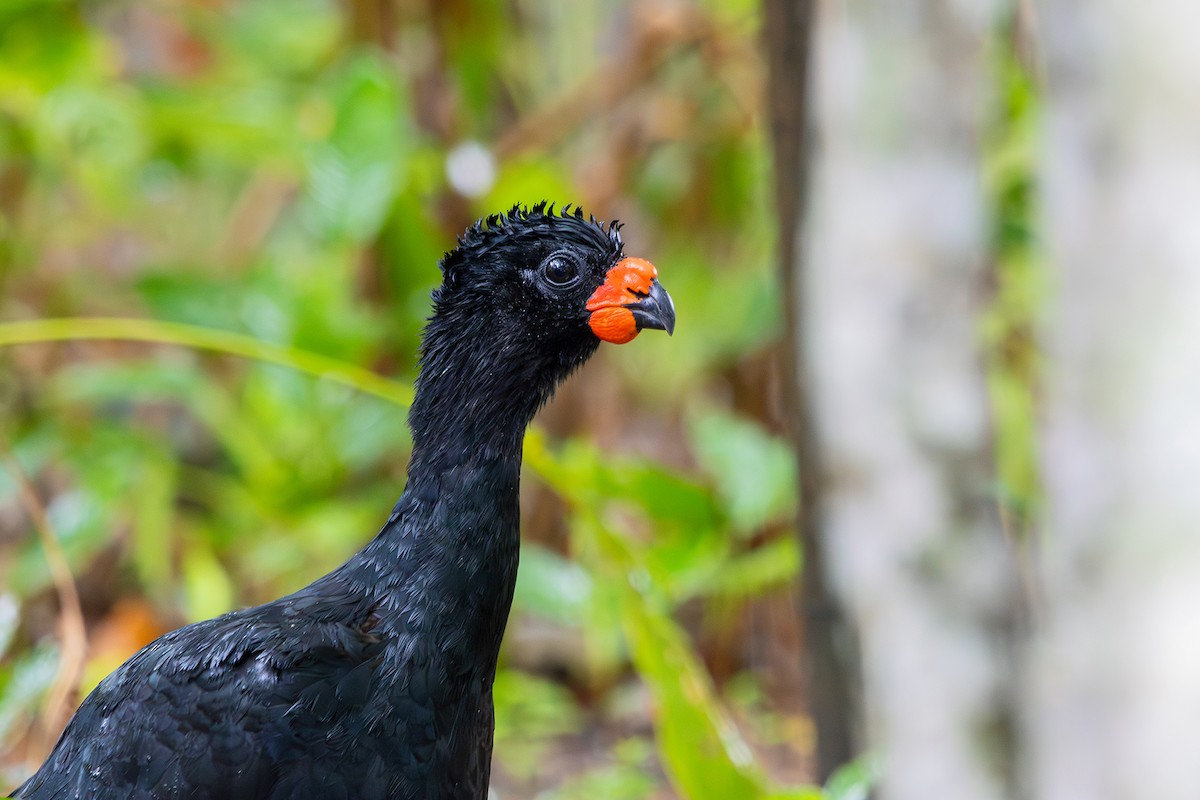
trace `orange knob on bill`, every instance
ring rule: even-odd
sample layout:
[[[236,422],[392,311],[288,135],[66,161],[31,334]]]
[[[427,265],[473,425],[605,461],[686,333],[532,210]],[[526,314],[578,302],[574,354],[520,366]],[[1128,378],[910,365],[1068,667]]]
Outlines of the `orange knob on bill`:
[[[670,296],[657,280],[657,270],[649,261],[639,258],[624,258],[608,271],[605,282],[592,294],[585,307],[590,313],[589,326],[598,338],[612,343],[621,344],[631,341],[644,328],[665,330],[670,336],[675,326],[675,310]]]

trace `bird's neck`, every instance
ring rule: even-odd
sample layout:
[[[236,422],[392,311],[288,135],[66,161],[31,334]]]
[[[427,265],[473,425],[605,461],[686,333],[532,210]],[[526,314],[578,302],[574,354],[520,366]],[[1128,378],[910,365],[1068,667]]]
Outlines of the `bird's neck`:
[[[410,479],[438,473],[482,457],[519,463],[523,433],[541,404],[548,398],[557,381],[536,358],[521,350],[522,341],[501,331],[488,330],[477,320],[459,320],[454,315],[436,316],[427,327],[415,399],[408,418],[413,436],[413,450],[409,468]]]
[[[410,416],[413,444],[409,465],[409,481],[431,477],[468,463],[487,459],[520,463],[523,434],[541,402],[541,397],[529,397],[530,389],[509,377],[477,372],[453,370],[430,376],[427,369],[420,380]]]
[[[413,636],[432,652],[473,669],[479,676],[494,670],[515,587],[519,553],[519,452],[505,458],[481,453],[454,466],[446,464],[436,472],[425,470],[410,472],[408,484],[384,530],[358,556],[363,593],[377,600],[382,627]]]
[[[490,342],[483,348],[437,338],[440,331],[431,322],[410,417],[414,443],[406,488],[382,533],[346,566],[363,595],[378,598],[382,608],[390,608],[406,630],[422,630],[424,639],[441,648],[468,653],[470,663],[494,666],[515,585],[519,545],[518,491],[523,431],[552,387],[530,369],[530,359],[506,351],[502,342]]]

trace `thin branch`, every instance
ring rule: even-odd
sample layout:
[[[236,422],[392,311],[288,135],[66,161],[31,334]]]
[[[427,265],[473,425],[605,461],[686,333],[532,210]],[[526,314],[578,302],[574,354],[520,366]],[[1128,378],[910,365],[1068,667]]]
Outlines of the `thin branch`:
[[[566,136],[580,129],[593,116],[611,111],[618,102],[642,85],[679,51],[697,45],[720,35],[720,30],[704,13],[682,10],[648,15],[632,26],[634,42],[615,56],[604,62],[569,91],[518,120],[498,138],[495,150],[500,159],[508,159],[525,152],[544,150]]]
[[[0,347],[15,345],[77,340],[124,340],[177,345],[258,360],[288,367],[357,389],[405,407],[412,403],[412,390],[409,386],[349,363],[305,350],[271,344],[238,333],[178,323],[148,319],[79,317],[0,323]]]
[[[12,449],[7,439],[0,433],[0,456],[17,485],[24,505],[37,532],[47,560],[60,604],[59,635],[62,644],[59,659],[59,669],[47,697],[39,733],[32,750],[40,758],[49,752],[71,711],[71,697],[77,692],[86,657],[87,637],[79,594],[69,564],[50,523],[44,507],[23,469],[12,453]]]

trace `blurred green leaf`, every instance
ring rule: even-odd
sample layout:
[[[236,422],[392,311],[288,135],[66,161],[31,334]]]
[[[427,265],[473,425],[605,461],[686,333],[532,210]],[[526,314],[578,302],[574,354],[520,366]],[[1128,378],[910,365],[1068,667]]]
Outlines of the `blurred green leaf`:
[[[338,41],[341,25],[336,5],[328,0],[289,0],[285,3],[257,2],[236,4],[224,12],[234,16],[235,24],[222,27],[228,36],[225,46],[237,47],[238,56],[253,60],[261,70],[270,74],[304,74],[321,66],[321,61],[331,56]]]
[[[276,457],[264,443],[259,433],[238,416],[230,400],[219,387],[205,380],[197,373],[154,364],[85,365],[65,369],[56,377],[53,385],[59,394],[69,401],[92,400],[110,400],[125,404],[134,399],[151,400],[172,400],[187,404],[224,446],[228,455],[253,484],[264,488],[273,488],[283,481],[283,469]],[[130,461],[142,460],[143,456],[140,450]]]
[[[199,275],[177,269],[143,275],[137,282],[137,289],[155,316],[161,319],[201,326],[236,331],[241,327],[239,309],[243,301],[241,291],[230,281],[207,275]]]
[[[766,790],[765,781],[754,766],[751,752],[719,705],[709,679],[691,649],[637,555],[636,551],[581,507],[574,518],[581,535],[597,545],[598,558],[615,580],[605,582],[615,590],[622,627],[638,672],[651,688],[657,710],[656,736],[662,761],[676,788],[686,797],[760,797]]]
[[[546,793],[544,798],[539,794],[539,800],[591,800],[598,797],[607,800],[638,800],[658,796],[661,789],[650,762],[652,748],[643,739],[631,738],[620,742],[614,749],[615,762],[571,777],[562,785]]]
[[[378,58],[363,54],[349,61],[326,88],[329,104],[336,110],[328,137],[307,147],[308,201],[304,213],[317,228],[332,238],[361,241],[376,234],[398,189],[407,157],[413,145],[413,137],[402,114],[407,105],[392,71]]]
[[[0,49],[5,55],[0,61],[0,101],[11,110],[31,115],[36,114],[39,97],[56,87],[78,83],[91,83],[110,75],[115,65],[105,41],[81,23],[75,4],[69,0],[6,0],[0,7]]]
[[[710,413],[697,418],[691,427],[691,437],[696,454],[706,472],[715,480],[717,488],[732,521],[739,530],[747,532],[753,531],[770,521],[790,518],[795,514],[797,478],[795,458],[789,447],[781,440],[770,437],[758,426],[746,420],[724,414]]]
[[[174,500],[177,492],[178,474],[176,462],[160,451],[139,463],[137,490],[134,500],[133,563],[143,584],[152,595],[161,595],[163,588],[170,585],[174,544]]]
[[[867,800],[878,779],[878,764],[872,756],[863,756],[837,769],[827,783],[823,793],[824,800]]]
[[[530,776],[537,772],[550,740],[556,737],[576,732],[582,724],[581,716],[567,690],[549,681],[513,670],[499,670],[493,688],[493,697],[496,708],[495,740],[498,758],[503,760],[506,770],[519,776]]]
[[[754,769],[750,750],[720,709],[706,673],[696,660],[682,634],[665,609],[654,608],[644,595],[640,595],[630,587],[622,596],[622,619],[639,674],[648,682],[654,695],[658,714],[656,729],[663,761],[676,787],[688,798],[725,797],[751,798],[761,796],[765,790],[763,779]]]
[[[712,578],[707,587],[710,594],[731,597],[745,597],[758,596],[769,590],[785,586],[795,579],[799,572],[800,562],[800,551],[795,536],[791,534],[772,540],[761,546],[733,558]]]
[[[764,800],[829,800],[821,789],[813,787],[796,787],[781,790],[773,791],[764,796]]]
[[[524,544],[521,551],[520,565],[514,599],[514,608],[529,611],[565,624],[578,625],[583,621],[586,609],[592,597],[593,581],[590,575],[578,564],[535,544]]]
[[[24,717],[33,717],[37,703],[53,682],[58,670],[59,652],[54,645],[41,645],[0,665],[0,738],[7,737],[16,723]]]
[[[232,580],[226,570],[203,540],[194,540],[185,549],[182,561],[184,604],[188,619],[193,622],[211,618],[226,613],[235,607],[235,594]]]
[[[113,191],[116,185],[131,178],[135,165],[145,152],[144,127],[138,118],[141,112],[136,97],[127,93],[68,84],[54,89],[45,95],[42,101],[38,123],[41,156],[52,162],[72,165],[83,185],[94,191],[100,201],[114,202],[125,194]]]

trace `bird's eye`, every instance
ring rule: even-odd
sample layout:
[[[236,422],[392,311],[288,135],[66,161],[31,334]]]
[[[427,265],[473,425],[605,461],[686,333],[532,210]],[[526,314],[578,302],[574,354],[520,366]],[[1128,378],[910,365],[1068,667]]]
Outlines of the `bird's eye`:
[[[551,256],[545,261],[543,272],[548,283],[557,288],[561,288],[571,285],[579,278],[579,268],[577,262],[569,256],[564,254],[556,254]]]

